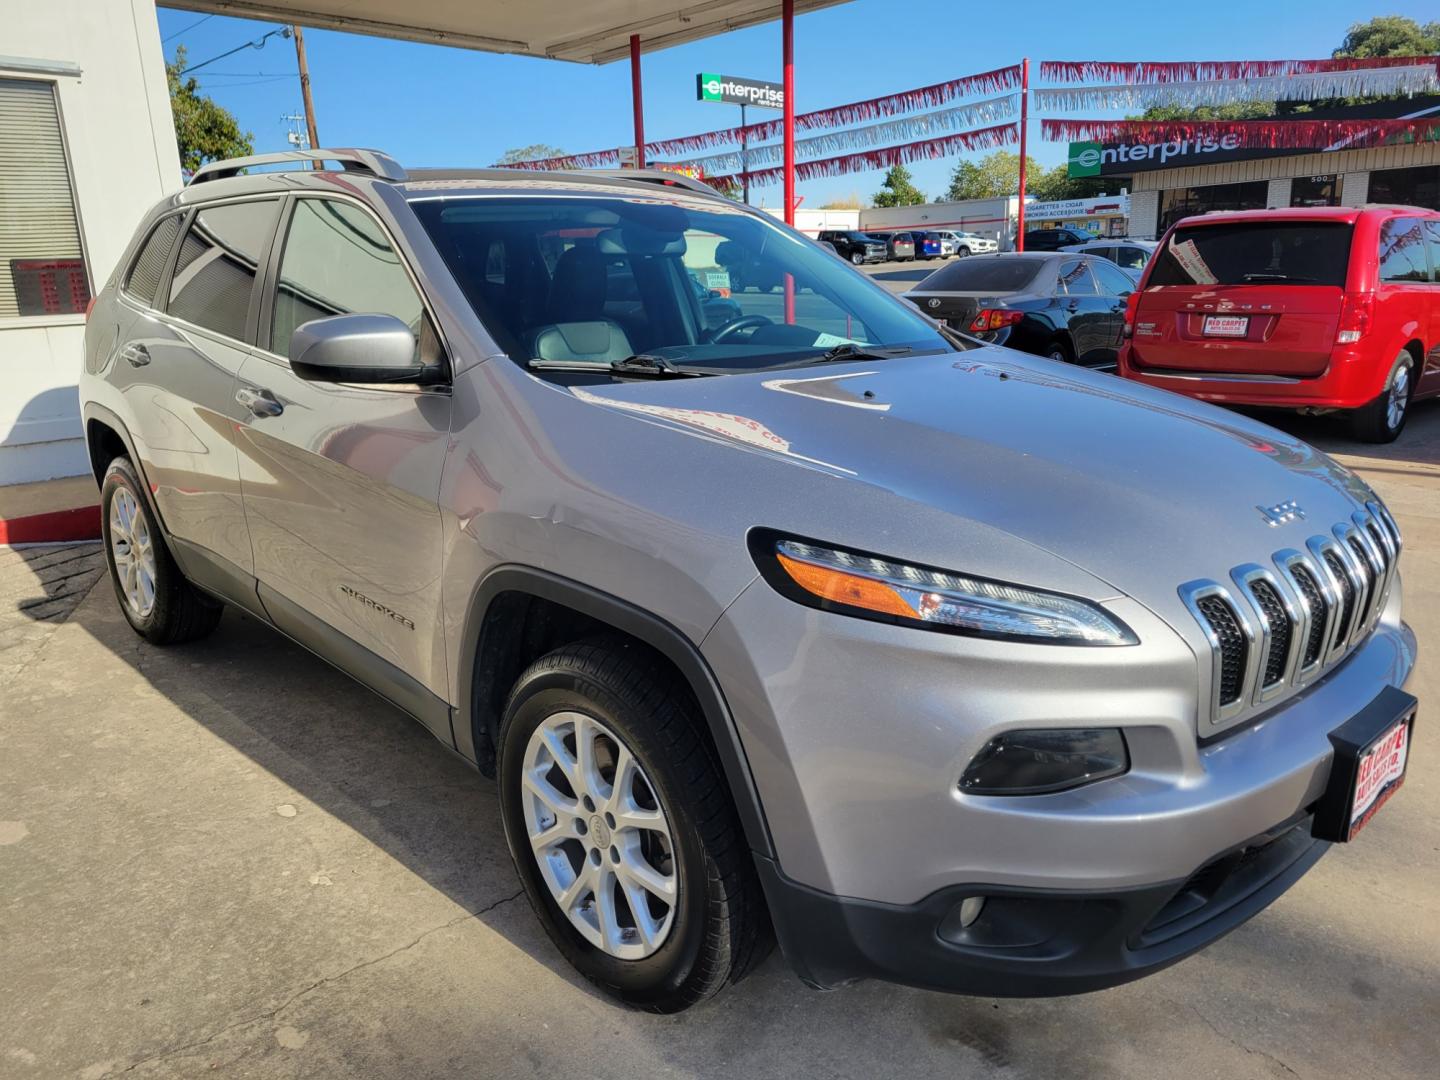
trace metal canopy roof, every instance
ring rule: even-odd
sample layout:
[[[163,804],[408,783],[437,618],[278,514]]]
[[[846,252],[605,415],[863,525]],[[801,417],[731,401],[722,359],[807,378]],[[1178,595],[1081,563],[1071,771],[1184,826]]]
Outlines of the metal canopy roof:
[[[501,53],[601,64],[628,56],[630,35],[639,34],[643,51],[653,51],[780,18],[780,0],[488,0],[162,0],[167,7],[279,22]],[[845,0],[796,0],[796,14],[832,6]]]

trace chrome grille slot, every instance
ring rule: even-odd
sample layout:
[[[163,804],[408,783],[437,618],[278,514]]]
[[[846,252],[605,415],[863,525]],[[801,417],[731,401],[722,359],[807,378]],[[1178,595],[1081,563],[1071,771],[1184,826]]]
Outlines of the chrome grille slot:
[[[1314,667],[1320,660],[1323,654],[1327,621],[1330,613],[1328,604],[1313,573],[1302,561],[1290,565],[1290,572],[1310,612],[1310,619],[1300,666],[1304,670]]]
[[[1355,613],[1358,590],[1350,570],[1344,563],[1339,553],[1333,549],[1325,551],[1323,558],[1332,575],[1337,581],[1341,594],[1341,608],[1336,639],[1340,642],[1347,642],[1352,628],[1352,618]]]
[[[1268,689],[1283,682],[1293,634],[1292,623],[1277,589],[1266,580],[1256,580],[1251,583],[1250,590],[1264,616],[1270,635],[1264,658],[1264,667],[1260,689]]]
[[[1244,564],[1231,570],[1232,587],[1207,578],[1182,585],[1179,592],[1210,645],[1209,724],[1220,725],[1322,675],[1368,635],[1381,615],[1398,567],[1400,539],[1392,518],[1379,503],[1369,503],[1367,510],[1306,541],[1305,550],[1285,549],[1272,554],[1273,565]]]

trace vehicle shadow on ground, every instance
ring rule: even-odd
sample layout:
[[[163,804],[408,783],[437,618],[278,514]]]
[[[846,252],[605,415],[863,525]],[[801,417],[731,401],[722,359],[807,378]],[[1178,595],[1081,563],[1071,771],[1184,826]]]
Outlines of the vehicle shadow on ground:
[[[1247,410],[1248,414],[1316,446],[1332,456],[1367,459],[1367,468],[1384,471],[1385,466],[1376,462],[1440,467],[1440,400],[1433,399],[1413,404],[1405,428],[1394,442],[1387,444],[1373,444],[1357,441],[1347,431],[1345,418],[1333,415],[1307,416],[1271,410]]]
[[[918,266],[889,264],[892,268],[867,271],[868,275],[880,283],[911,283],[921,281],[943,264],[937,261],[933,263],[925,263]]]

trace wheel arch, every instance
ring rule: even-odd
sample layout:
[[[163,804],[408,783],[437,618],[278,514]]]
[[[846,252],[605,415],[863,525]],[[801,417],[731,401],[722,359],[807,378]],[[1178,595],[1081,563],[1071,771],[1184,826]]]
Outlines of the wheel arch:
[[[122,454],[127,457],[141,481],[142,494],[153,517],[160,527],[163,536],[168,541],[169,535],[167,525],[155,499],[151,484],[145,473],[143,465],[135,450],[134,441],[124,422],[110,410],[90,401],[83,408],[83,427],[88,457],[97,486],[102,485],[110,461]]]
[[[490,775],[494,774],[496,742],[504,701],[520,672],[535,658],[559,644],[600,631],[618,633],[649,647],[679,673],[696,699],[751,850],[774,858],[773,847],[759,798],[732,715],[719,684],[697,646],[671,624],[630,603],[579,582],[524,565],[512,564],[494,568],[480,581],[468,606],[457,656],[459,681],[454,730],[457,750]],[[546,631],[554,618],[563,623],[558,637]]]

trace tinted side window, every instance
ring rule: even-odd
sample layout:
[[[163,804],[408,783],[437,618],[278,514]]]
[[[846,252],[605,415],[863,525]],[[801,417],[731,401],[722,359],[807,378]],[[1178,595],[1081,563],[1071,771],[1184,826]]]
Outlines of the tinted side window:
[[[1080,259],[1063,263],[1059,271],[1059,293],[1074,296],[1091,296],[1097,294],[1097,289],[1087,263]]]
[[[1429,220],[1425,222],[1433,277],[1435,282],[1440,282],[1440,221]]]
[[[422,301],[383,229],[370,214],[350,204],[332,199],[297,199],[280,265],[269,349],[278,355],[288,355],[289,341],[296,327],[315,319],[348,313],[385,314],[397,317],[421,338],[423,310]]]
[[[1382,224],[1379,246],[1381,282],[1412,283],[1429,281],[1427,264],[1425,230],[1423,220],[1414,218],[1392,218]]]
[[[278,214],[279,200],[260,200],[201,208],[184,237],[171,285],[167,312],[179,318],[237,339],[244,339],[248,309],[257,273],[257,263],[274,229]]]
[[[160,279],[181,226],[181,215],[169,215],[156,225],[142,247],[124,282],[124,289],[133,296],[153,307]]]
[[[1129,269],[1143,269],[1147,261],[1148,253],[1142,249],[1128,246],[1110,249],[1113,259],[1119,266]]]
[[[1091,267],[1098,281],[1101,293],[1110,296],[1120,296],[1134,291],[1135,284],[1130,277],[1109,262],[1097,262]]]

